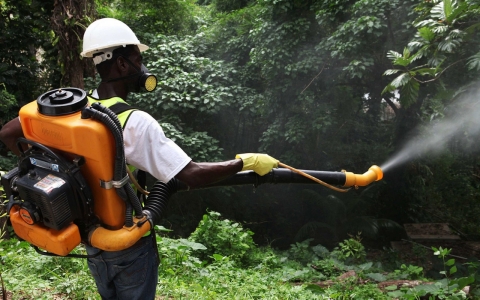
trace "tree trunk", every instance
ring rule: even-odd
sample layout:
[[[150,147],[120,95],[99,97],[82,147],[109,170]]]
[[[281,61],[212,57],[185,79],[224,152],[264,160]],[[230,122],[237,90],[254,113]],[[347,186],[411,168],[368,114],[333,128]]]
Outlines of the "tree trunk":
[[[84,88],[84,75],[93,77],[95,70],[92,60],[82,60],[80,56],[83,35],[87,26],[95,19],[95,2],[92,0],[55,0],[54,7],[52,14],[51,21],[52,28],[58,38],[58,57],[63,77],[60,83],[61,86],[70,86],[80,88]]]

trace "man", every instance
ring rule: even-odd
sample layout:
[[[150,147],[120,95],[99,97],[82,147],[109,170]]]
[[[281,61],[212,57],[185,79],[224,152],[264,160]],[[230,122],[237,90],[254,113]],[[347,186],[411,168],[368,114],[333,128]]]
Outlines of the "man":
[[[177,145],[165,136],[162,129],[153,117],[144,111],[128,109],[118,115],[123,127],[126,160],[128,164],[152,174],[155,178],[166,183],[175,177],[192,188],[200,187],[220,180],[243,170],[252,170],[260,175],[264,175],[279,165],[277,160],[265,154],[250,153],[237,155],[235,160],[210,163],[196,163]],[[99,102],[109,107],[117,103],[124,103],[130,93],[137,92],[144,86],[148,71],[142,63],[141,52],[147,50],[148,46],[141,44],[131,29],[121,21],[109,18],[94,21],[87,29],[84,36],[82,56],[92,58],[102,79],[97,89],[89,95],[89,102]],[[88,265],[97,285],[98,290],[103,299],[154,299],[158,277],[158,266],[157,251],[154,237],[147,236],[142,238],[130,248],[114,252],[104,252],[93,258],[88,258]],[[23,135],[20,122],[17,117],[5,125],[0,131],[0,139],[12,151],[17,154],[16,140]],[[100,250],[87,245],[87,254],[97,254]]]

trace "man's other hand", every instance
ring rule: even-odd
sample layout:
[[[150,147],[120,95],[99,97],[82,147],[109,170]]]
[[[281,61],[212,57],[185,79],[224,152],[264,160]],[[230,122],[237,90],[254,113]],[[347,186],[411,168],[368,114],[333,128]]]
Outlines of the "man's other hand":
[[[277,168],[279,161],[276,159],[266,154],[258,153],[246,153],[242,154],[237,154],[236,157],[238,159],[242,159],[243,165],[242,171],[248,170],[252,170],[256,173],[262,176],[270,172],[273,168]]]

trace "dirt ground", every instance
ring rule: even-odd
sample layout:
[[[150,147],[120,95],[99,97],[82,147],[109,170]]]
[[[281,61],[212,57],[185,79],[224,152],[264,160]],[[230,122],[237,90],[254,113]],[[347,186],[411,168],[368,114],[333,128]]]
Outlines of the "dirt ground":
[[[453,231],[449,228],[448,224],[444,223],[417,223],[415,224],[404,224],[404,227],[408,235],[414,236],[427,235],[454,235]]]
[[[406,251],[410,248],[418,249],[419,248],[431,249],[431,247],[452,249],[450,255],[455,258],[462,259],[476,258],[480,260],[480,241],[471,241],[463,239],[456,233],[445,223],[424,223],[422,224],[404,224],[404,227],[409,238],[408,240],[402,240],[401,243],[397,243],[391,246],[397,247]]]
[[[423,241],[419,242],[407,241],[402,241],[396,242],[393,246],[395,250],[402,252],[409,252],[413,254],[417,254],[423,252],[419,249],[422,248],[429,252],[433,252],[432,247],[438,248],[441,247],[444,249],[452,249],[450,254],[453,258],[464,259],[475,258],[480,259],[480,242],[472,242],[460,240],[456,241]]]
[[[454,258],[457,265],[459,275],[463,274],[467,275],[469,262],[476,262],[480,260],[480,241],[470,241],[463,239],[457,234],[445,223],[427,223],[423,224],[404,224],[408,238],[390,243],[399,260],[403,261],[407,264],[423,267],[425,273],[428,277],[435,278],[439,276],[439,272],[444,270],[443,261],[437,256],[435,256],[432,247],[452,250],[446,259]]]

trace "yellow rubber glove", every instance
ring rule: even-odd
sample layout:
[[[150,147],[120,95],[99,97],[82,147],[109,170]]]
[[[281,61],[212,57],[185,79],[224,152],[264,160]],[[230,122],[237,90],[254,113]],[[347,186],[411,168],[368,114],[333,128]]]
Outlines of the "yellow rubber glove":
[[[256,173],[262,176],[270,172],[274,168],[278,167],[278,160],[266,154],[256,153],[245,153],[243,154],[237,154],[236,157],[238,159],[242,159],[243,165],[242,171],[248,170],[252,170]]]

